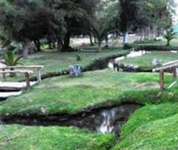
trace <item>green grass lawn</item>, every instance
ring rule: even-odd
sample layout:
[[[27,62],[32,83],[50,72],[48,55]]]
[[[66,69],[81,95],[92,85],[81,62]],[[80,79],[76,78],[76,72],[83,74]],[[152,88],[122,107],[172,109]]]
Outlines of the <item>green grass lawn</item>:
[[[45,79],[41,83],[36,85],[30,90],[26,91],[21,95],[17,97],[13,97],[9,98],[5,101],[0,102],[0,116],[15,114],[18,115],[37,115],[42,113],[41,108],[46,109],[45,114],[66,113],[73,114],[88,108],[94,108],[106,105],[118,104],[122,101],[138,102],[147,105],[134,113],[129,120],[123,127],[121,137],[121,141],[112,149],[139,150],[176,149],[177,145],[177,139],[178,131],[176,123],[178,122],[177,117],[178,112],[177,105],[178,96],[177,84],[170,89],[166,89],[159,100],[156,95],[159,93],[159,73],[135,73],[117,72],[107,69],[89,72],[84,72],[81,77],[71,78],[68,76],[62,76]],[[9,150],[19,149],[22,150],[39,150],[43,149],[50,150],[108,150],[115,137],[111,135],[103,135],[72,127],[42,127],[38,126],[34,127],[14,125],[7,125],[5,128],[10,136],[10,144],[4,136],[4,133],[0,134],[0,149]],[[98,58],[120,53],[124,53],[127,51],[117,50],[113,50],[111,51],[104,51],[99,53],[93,52],[83,52],[65,53],[47,52],[36,55],[32,55],[27,59],[23,59],[22,62],[25,65],[31,65],[33,64],[44,65],[44,69],[43,72],[51,72],[66,69],[72,64],[82,64],[82,66],[86,66]],[[177,59],[177,54],[166,52],[152,52],[142,57],[125,59],[125,62],[134,64],[139,64],[145,66],[150,65],[152,58],[155,56],[164,62]],[[165,74],[165,87],[167,88],[173,80],[170,74]],[[80,55],[83,61],[76,61],[76,55]],[[3,132],[2,128],[0,128],[0,132]]]
[[[20,61],[21,64],[26,65],[44,65],[43,73],[44,72],[52,72],[68,69],[69,65],[75,64],[79,64],[84,67],[85,66],[90,64],[95,60],[99,58],[105,58],[103,57],[119,54],[126,54],[128,51],[118,48],[119,49],[105,50],[104,50],[101,52],[90,51],[86,52],[64,52],[62,53],[54,51],[54,52],[49,51],[45,52],[31,54],[28,58],[25,58]],[[76,58],[77,55],[81,57],[81,61],[77,61]]]
[[[104,103],[108,102],[115,103],[120,101],[125,97],[125,99],[133,97],[135,101],[139,101],[144,104],[152,95],[155,97],[159,91],[159,85],[158,83],[159,77],[158,73],[129,73],[115,72],[106,68],[105,70],[94,71],[83,73],[82,77],[72,78],[66,76],[62,76],[53,78],[49,78],[43,81],[39,84],[33,87],[31,91],[28,91],[21,95],[17,97],[13,97],[6,100],[7,101],[0,102],[0,115],[9,114],[39,114],[42,107],[46,109],[48,114],[61,113],[75,113],[87,108],[99,106]],[[168,85],[171,81],[171,76],[167,75],[166,80]],[[148,93],[147,100],[141,96],[146,96],[138,93]],[[131,92],[133,94],[127,94]],[[152,99],[149,100],[152,102]]]
[[[143,67],[151,67],[152,65],[152,60],[155,58],[159,59],[162,62],[160,63],[165,63],[169,61],[178,60],[178,53],[167,52],[165,51],[160,52],[156,51],[152,51],[152,52],[147,53],[140,57],[141,56],[137,57],[127,57],[123,60],[119,61],[122,63],[129,64],[137,65]]]
[[[114,140],[114,136],[110,134],[93,134],[88,131],[79,129],[72,127],[57,127],[53,126],[49,127],[35,127],[16,125],[8,125],[0,128],[0,149],[5,150],[108,150],[111,146]]]
[[[177,102],[175,103],[166,103],[158,105],[147,105],[139,110],[135,112],[135,113],[123,127],[122,134],[121,133],[122,140],[119,144],[112,149],[113,150],[117,150],[119,149],[124,150],[128,149],[137,150],[176,150],[178,147],[178,125],[177,127],[178,119],[178,106]]]
[[[92,51],[69,52],[65,52],[61,53],[56,51],[45,51],[37,53],[31,54],[28,58],[24,58],[19,61],[19,64],[22,65],[43,65],[44,67],[42,70],[42,74],[44,74],[48,72],[56,72],[69,69],[70,64],[71,65],[78,64],[83,67],[84,67],[90,64],[95,60],[100,58],[104,58],[108,56],[116,55],[121,54],[119,55],[124,55],[128,53],[128,50],[124,50],[121,48],[113,48],[115,49],[105,50],[101,51],[103,52],[98,52],[91,50]],[[24,75],[20,73],[18,73],[17,72],[16,77],[12,78],[10,77],[6,77],[6,81],[16,81],[24,79]],[[34,71],[31,75],[30,73],[30,77],[35,76],[36,76],[36,72]],[[79,57],[80,55],[81,61],[77,61],[76,59],[78,55]]]

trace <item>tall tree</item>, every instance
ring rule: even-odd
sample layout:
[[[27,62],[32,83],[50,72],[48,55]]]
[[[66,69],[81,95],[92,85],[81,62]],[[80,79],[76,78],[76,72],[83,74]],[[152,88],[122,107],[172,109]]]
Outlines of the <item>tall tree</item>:
[[[155,1],[153,0],[145,1],[147,0],[142,0],[137,3],[138,7],[137,21],[137,27],[141,28],[142,30],[146,30],[148,34],[147,38],[155,38],[159,33],[159,31],[169,27],[171,24],[171,19],[170,10],[168,6],[167,0],[159,0]]]
[[[118,8],[117,10],[118,5],[117,0],[106,0],[104,1],[100,0],[98,3],[96,8],[96,12],[94,16],[90,20],[91,30],[93,34],[97,40],[98,44],[98,48],[99,52],[101,49],[101,45],[104,38],[106,41],[106,46],[108,46],[107,42],[108,38],[107,37],[109,32],[110,32],[116,29],[116,24],[118,13]]]
[[[24,46],[24,56],[28,56],[28,45],[31,40],[35,40],[44,37],[47,33],[49,29],[49,24],[52,19],[53,14],[42,6],[42,1],[15,0],[13,1],[7,1],[4,3],[1,2],[0,5],[1,12],[0,13],[1,14],[0,21],[2,27],[3,27],[7,34],[9,39],[16,40],[22,42]]]
[[[135,22],[137,15],[137,3],[135,3],[139,0],[119,0],[119,4],[120,8],[119,6],[120,14],[120,30],[122,31],[123,35],[123,43],[124,45],[128,43],[128,33],[131,28],[135,23]]]

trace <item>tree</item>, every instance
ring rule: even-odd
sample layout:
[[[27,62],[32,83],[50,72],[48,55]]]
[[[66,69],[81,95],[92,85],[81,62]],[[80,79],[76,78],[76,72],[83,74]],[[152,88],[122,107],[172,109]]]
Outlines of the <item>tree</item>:
[[[170,10],[168,6],[167,0],[158,0],[156,1],[152,0],[148,0],[150,1],[142,0],[144,1],[139,1],[138,4],[139,8],[138,6],[137,22],[137,26],[142,29],[146,31],[147,35],[146,37],[149,39],[152,38],[153,40],[156,36],[160,36],[160,31],[164,30],[165,28],[169,28],[171,25],[171,19]]]
[[[119,0],[120,10],[120,14],[119,12],[120,18],[120,23],[119,21],[120,27],[120,29],[123,33],[123,44],[127,44],[128,42],[127,37],[128,39],[128,32],[130,31],[134,31],[139,29],[146,34],[148,38],[154,38],[156,35],[156,29],[157,31],[170,27],[171,23],[171,18],[169,4],[168,6],[167,0],[156,0],[158,1],[152,0]]]
[[[116,24],[118,12],[118,8],[117,10],[118,5],[117,0],[107,1],[108,0],[104,1],[99,1],[96,8],[96,12],[94,16],[95,17],[90,18],[89,22],[91,26],[91,31],[97,40],[98,44],[98,48],[99,52],[101,49],[101,45],[104,38],[106,41],[106,46],[108,46],[107,39],[108,41],[108,33],[116,29]]]
[[[49,9],[54,11],[53,12],[55,15],[55,19],[57,23],[57,25],[54,25],[54,26],[51,31],[51,35],[48,36],[51,36],[56,37],[58,41],[58,49],[62,51],[69,51],[73,50],[70,46],[70,39],[71,35],[75,35],[80,34],[87,33],[90,31],[89,30],[86,17],[92,15],[93,7],[95,4],[95,0],[76,0],[78,1],[64,0],[58,1],[52,0],[54,1],[47,1],[45,2],[45,6],[51,8]]]
[[[15,40],[23,43],[24,47],[23,55],[26,56],[28,55],[28,45],[30,41],[38,38],[44,36],[45,32],[43,31],[47,30],[44,28],[45,26],[42,27],[43,22],[44,23],[42,19],[43,17],[44,16],[38,17],[37,17],[40,13],[37,16],[37,13],[41,10],[39,6],[41,6],[42,3],[39,1],[13,0],[15,1],[5,1],[0,3],[0,7],[1,11],[0,13],[1,15],[0,19],[1,27],[6,31],[7,35],[7,37],[11,40]],[[48,20],[46,19],[45,21],[47,22]],[[38,20],[39,18],[41,19],[39,20]]]
[[[166,30],[166,31],[164,35],[164,37],[166,40],[167,41],[166,46],[170,46],[170,44],[171,40],[175,39],[177,34],[175,34],[177,33],[172,30],[174,29],[170,29]]]
[[[40,48],[40,44],[39,40],[45,38],[52,39],[57,39],[58,46],[58,50],[66,51],[71,50],[70,45],[70,36],[72,35],[84,33],[89,33],[90,29],[87,23],[86,18],[91,15],[96,1],[76,0],[77,1],[67,0],[20,0],[6,1],[4,0],[0,2],[0,24],[7,33],[9,39],[15,40],[23,43],[24,46],[23,55],[26,56],[28,55],[28,47],[30,42],[34,40],[39,50]]]
[[[135,3],[139,0],[119,0],[120,12],[119,14],[120,18],[119,24],[120,26],[120,30],[122,31],[123,35],[123,45],[127,44],[128,42],[128,33],[131,28],[135,23],[135,22],[137,15],[137,3]]]
[[[64,36],[63,48],[62,51],[66,51],[71,50],[70,46],[70,36],[73,35],[85,34],[89,34],[90,30],[89,21],[89,17],[90,19],[93,15],[94,9],[96,2],[96,0],[80,0],[73,2],[69,1],[71,2],[65,6],[65,8],[66,12],[67,12],[65,17],[66,25],[67,32],[66,33]]]

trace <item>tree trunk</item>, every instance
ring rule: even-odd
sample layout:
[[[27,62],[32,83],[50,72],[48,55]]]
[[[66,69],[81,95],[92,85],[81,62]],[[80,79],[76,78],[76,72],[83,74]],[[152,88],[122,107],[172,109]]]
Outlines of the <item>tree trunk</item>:
[[[94,38],[94,42],[96,45],[97,41],[97,38],[95,36]]]
[[[94,44],[92,38],[92,34],[90,33],[89,32],[90,44],[92,47]]]
[[[52,48],[55,49],[56,47],[55,41],[56,43],[56,38],[54,36],[52,39]]]
[[[36,45],[38,53],[40,50],[41,52],[41,47],[40,49],[41,45],[41,44],[39,40],[37,39],[38,40],[34,40],[34,44]]]
[[[140,29],[140,40],[141,42],[144,41],[144,30],[142,29]]]
[[[152,39],[155,40],[156,38],[156,26],[154,25],[152,29]]]
[[[58,38],[57,41],[57,51],[60,52],[62,51],[62,44],[63,46],[61,39]]]
[[[100,40],[98,40],[98,52],[102,50],[102,46],[101,45],[102,41]]]
[[[49,49],[52,49],[52,42],[51,37],[47,37],[48,45]]]
[[[148,30],[149,29],[145,28],[144,35],[144,39],[148,39]]]
[[[151,26],[148,26],[148,40],[151,40]]]
[[[125,31],[123,34],[123,46],[127,44],[128,44],[128,31]]]
[[[70,45],[69,47],[70,43],[70,34],[71,33],[67,32],[64,38],[64,44],[62,48],[62,51],[65,52],[70,51]]]
[[[105,38],[105,45],[106,43],[105,48],[109,48],[108,41],[108,35],[106,33]]]
[[[23,46],[23,54],[22,54],[24,58],[27,58],[29,53],[29,43],[30,42],[26,41],[22,44]]]

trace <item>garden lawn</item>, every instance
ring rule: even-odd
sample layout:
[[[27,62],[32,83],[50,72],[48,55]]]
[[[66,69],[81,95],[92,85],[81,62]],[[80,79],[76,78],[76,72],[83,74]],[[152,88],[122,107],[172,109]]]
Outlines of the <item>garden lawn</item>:
[[[178,146],[178,129],[177,125],[178,121],[178,105],[176,102],[178,98],[177,84],[170,89],[166,89],[158,100],[157,94],[160,92],[159,85],[159,73],[137,73],[115,72],[108,69],[90,72],[84,72],[81,77],[71,78],[68,76],[62,76],[45,79],[41,83],[36,85],[29,91],[24,91],[23,95],[16,97],[9,98],[5,101],[0,102],[0,116],[9,115],[37,115],[42,114],[47,115],[64,113],[73,114],[89,108],[94,108],[107,105],[118,104],[122,101],[137,102],[142,103],[147,105],[135,112],[124,126],[121,135],[121,141],[112,149],[115,150],[121,149],[132,150],[153,150],[176,149]],[[91,133],[85,130],[78,129],[73,127],[39,127],[41,126],[33,127],[14,125],[9,125],[0,127],[0,147],[4,150],[18,149],[23,150],[42,150],[55,150],[59,149],[64,150],[108,150],[113,142],[114,138],[112,135],[103,135]],[[39,64],[45,65],[44,72],[48,72],[59,71],[63,69],[67,69],[70,64],[80,63],[85,66],[91,63],[96,58],[112,55],[111,53],[116,54],[116,51],[106,51],[101,53],[90,52],[86,53],[82,52],[72,53],[47,53],[39,55],[34,55],[29,58],[21,61],[26,65]],[[158,56],[165,62],[176,59],[176,54],[168,52],[154,52],[147,55]],[[143,59],[141,57],[132,59],[134,63],[146,66],[151,63],[150,56],[145,55]],[[165,88],[172,82],[172,78],[170,74],[165,74]],[[4,134],[4,130],[6,130],[11,139],[9,144]],[[82,61],[76,61],[76,54],[80,54]],[[168,103],[154,105],[153,103],[162,103],[166,102]],[[136,61],[140,59],[140,63]]]
[[[0,102],[0,115],[13,114],[41,114],[42,108],[45,109],[47,114],[62,113],[67,113],[71,114],[79,112],[85,109],[93,107],[94,108],[101,106],[105,103],[119,103],[123,99],[135,101],[143,103],[151,102],[156,101],[155,98],[159,90],[159,86],[158,82],[159,75],[156,73],[123,73],[115,72],[108,69],[103,70],[95,71],[83,73],[82,77],[71,78],[67,76],[63,76],[51,78],[43,80],[40,84],[34,86],[32,90],[26,92],[20,96],[16,97],[9,98],[5,101]],[[170,83],[172,77],[168,75],[166,77],[167,82]]]
[[[152,60],[155,58],[159,59],[162,62],[160,63],[165,63],[169,61],[177,60],[178,58],[178,53],[174,53],[165,51],[152,51],[150,52],[145,54],[140,57],[141,56],[137,57],[128,57],[121,61],[119,62],[126,64],[130,64],[137,65],[143,67],[152,67]]]
[[[128,149],[135,150],[169,150],[167,149],[176,150],[178,147],[178,125],[177,127],[178,121],[178,104],[176,103],[162,103],[164,104],[156,105],[147,105],[144,107],[135,112],[129,120],[123,127],[121,135],[121,142],[111,150],[117,150],[119,149],[124,150]]]
[[[25,58],[20,61],[21,64],[26,65],[44,65],[43,73],[44,72],[54,72],[62,70],[65,70],[69,68],[69,65],[78,64],[84,67],[90,64],[95,60],[99,58],[106,58],[104,57],[120,54],[124,55],[125,54],[129,52],[127,50],[119,49],[115,49],[113,50],[104,50],[101,52],[97,52],[93,51],[89,52],[64,52],[62,53],[54,51],[51,52],[51,51],[44,52],[31,54],[28,58]],[[81,61],[77,61],[76,59],[78,55],[79,57],[80,55]]]
[[[68,70],[70,65],[78,64],[79,65],[83,67],[83,68],[93,63],[96,59],[103,58],[114,55],[124,55],[128,53],[128,50],[124,50],[121,48],[117,48],[112,49],[104,50],[102,52],[98,52],[91,50],[92,51],[70,52],[62,52],[62,53],[55,51],[45,51],[37,53],[31,54],[30,54],[28,58],[24,58],[20,59],[19,64],[22,65],[26,66],[31,65],[43,65],[44,67],[42,70],[42,74],[44,74],[50,72],[58,72],[64,70]],[[18,81],[24,79],[24,75],[20,73],[18,73],[17,72],[16,77],[10,78],[12,77],[6,77],[6,81]],[[35,76],[36,76],[36,72],[34,70],[34,73],[30,74],[30,77]],[[77,61],[77,57],[80,56],[81,60],[82,61]]]
[[[106,135],[100,134],[93,134],[88,131],[75,128],[76,127],[56,127],[52,126],[48,127],[37,126],[35,127],[16,125],[4,125],[4,126],[0,128],[0,149],[3,150],[108,150],[111,146],[114,140],[114,136],[113,135],[105,134]]]

